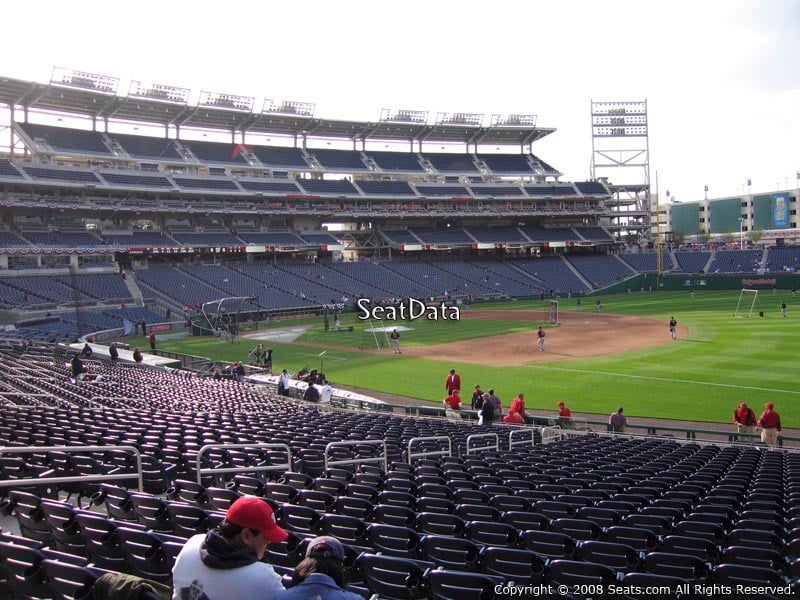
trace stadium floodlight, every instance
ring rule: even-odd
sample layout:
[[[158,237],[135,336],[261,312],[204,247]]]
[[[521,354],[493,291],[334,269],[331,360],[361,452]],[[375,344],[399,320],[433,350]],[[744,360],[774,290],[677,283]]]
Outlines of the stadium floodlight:
[[[57,67],[54,67],[50,83],[61,86],[84,89],[95,91],[108,94],[116,94],[119,82],[119,78],[112,77]]]
[[[312,118],[315,111],[315,103],[293,101],[265,99],[262,108],[262,113],[289,115]]]
[[[404,109],[382,109],[380,120],[382,122],[394,122],[420,124],[426,124],[428,120],[429,111],[423,111]]]
[[[592,120],[593,136],[601,137],[648,136],[648,126],[646,102],[642,101],[633,101],[629,102],[592,102]]]
[[[535,127],[536,125],[538,116],[534,114],[509,114],[505,115],[499,114],[493,114],[491,117],[490,126],[495,127]]]
[[[457,113],[441,112],[436,115],[436,125],[455,125],[480,126],[482,125],[484,115],[480,113],[467,113],[459,112]]]
[[[201,106],[251,112],[254,104],[255,98],[251,97],[246,97],[229,94],[224,94],[206,91],[201,91],[200,98],[198,105]]]
[[[130,84],[128,95],[133,97],[145,98],[187,105],[190,91],[188,88],[182,88],[160,84],[150,83],[132,80]]]

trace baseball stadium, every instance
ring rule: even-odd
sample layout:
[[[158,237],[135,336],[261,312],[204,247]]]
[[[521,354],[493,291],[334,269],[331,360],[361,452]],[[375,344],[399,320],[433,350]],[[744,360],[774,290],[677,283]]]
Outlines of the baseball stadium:
[[[364,599],[598,598],[783,597],[794,594],[800,571],[800,384],[796,374],[800,280],[796,188],[676,204],[662,201],[650,177],[647,101],[591,102],[592,177],[585,181],[566,181],[552,156],[540,156],[535,143],[559,132],[530,114],[489,115],[385,108],[374,121],[316,118],[314,104],[202,91],[195,104],[189,89],[132,80],[126,94],[118,77],[55,68],[48,84],[0,77],[0,356],[0,598],[95,599],[109,581],[127,575],[150,592],[172,597],[173,567],[187,539],[216,530],[240,496],[261,496],[288,537],[267,547],[264,558],[287,588],[313,537],[332,536],[343,542],[345,588]],[[459,375],[460,409],[442,400],[453,395],[449,374]],[[519,423],[506,420],[513,398],[525,398]],[[490,389],[501,405],[487,413]]]

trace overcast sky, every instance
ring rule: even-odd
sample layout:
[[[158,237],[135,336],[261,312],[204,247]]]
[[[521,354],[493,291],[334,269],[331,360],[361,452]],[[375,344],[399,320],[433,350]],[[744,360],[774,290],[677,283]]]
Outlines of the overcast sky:
[[[564,173],[564,180],[588,179],[592,156],[591,101],[648,101],[651,184],[681,201],[701,200],[705,184],[710,198],[742,193],[749,177],[753,194],[797,187],[800,168],[800,0],[629,0],[496,0],[489,2],[438,0],[393,2],[344,0],[195,2],[141,0],[134,4],[80,0],[69,2],[34,1],[3,4],[3,54],[0,75],[40,82],[49,82],[54,66],[121,78],[119,93],[126,95],[130,79],[190,88],[194,104],[201,90],[255,97],[258,111],[264,98],[315,102],[317,118],[377,120],[383,107],[444,112],[465,112],[490,114],[537,114],[539,126],[558,130],[533,146],[533,152]],[[631,168],[629,180],[639,183],[642,173]],[[613,182],[622,183],[624,171]]]

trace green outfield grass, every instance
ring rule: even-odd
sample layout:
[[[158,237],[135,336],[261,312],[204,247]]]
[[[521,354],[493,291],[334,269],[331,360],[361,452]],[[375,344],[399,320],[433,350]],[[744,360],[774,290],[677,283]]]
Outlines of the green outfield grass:
[[[469,391],[475,383],[494,388],[506,406],[517,392],[525,392],[527,407],[554,411],[556,400],[565,400],[575,413],[609,414],[621,404],[629,418],[640,416],[703,422],[731,422],[731,413],[741,399],[746,401],[759,413],[765,401],[774,401],[786,427],[800,427],[800,378],[798,374],[798,352],[800,348],[800,299],[793,299],[788,292],[760,292],[759,302],[765,318],[733,319],[739,291],[699,291],[693,300],[687,292],[637,293],[602,297],[603,312],[645,316],[663,320],[666,338],[667,320],[673,315],[691,330],[686,337],[656,348],[595,358],[498,368],[397,356],[390,353],[370,354],[356,351],[359,346],[375,348],[374,337],[361,331],[368,325],[351,315],[342,319],[343,326],[354,326],[354,332],[324,333],[322,318],[293,322],[312,326],[299,340],[309,346],[269,342],[274,351],[274,368],[296,371],[304,365],[323,370],[336,385],[360,387],[438,402],[442,400],[445,374],[452,367],[461,373],[464,387]],[[476,357],[493,352],[487,336],[530,330],[537,324],[528,321],[467,319],[459,322],[418,320],[410,324],[414,329],[402,335],[403,346],[474,339]],[[159,348],[225,360],[244,360],[253,343],[245,338],[238,346],[212,337],[159,341]],[[546,302],[536,301],[475,305],[472,310],[540,308],[545,319]],[[334,345],[353,349],[327,349],[321,366],[317,344]],[[560,312],[576,310],[575,299],[561,299]],[[781,301],[787,301],[790,317],[782,319],[779,309]],[[584,310],[593,310],[593,299],[584,299]],[[284,327],[290,322],[278,322],[269,327]],[[131,341],[147,348],[143,338]],[[614,335],[625,336],[624,329]]]

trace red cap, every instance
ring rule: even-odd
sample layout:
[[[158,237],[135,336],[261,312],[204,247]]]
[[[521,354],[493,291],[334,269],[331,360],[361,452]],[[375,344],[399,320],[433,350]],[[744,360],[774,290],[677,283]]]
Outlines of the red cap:
[[[254,496],[243,496],[233,501],[226,514],[226,520],[231,523],[240,527],[257,530],[269,541],[275,543],[283,542],[288,536],[288,532],[277,525],[274,514],[270,506],[264,499]]]
[[[565,406],[565,405],[564,401],[559,401],[558,403],[557,401],[557,406]]]
[[[768,402],[765,404],[765,408],[768,409],[772,409],[774,408],[774,404],[772,402]]]

